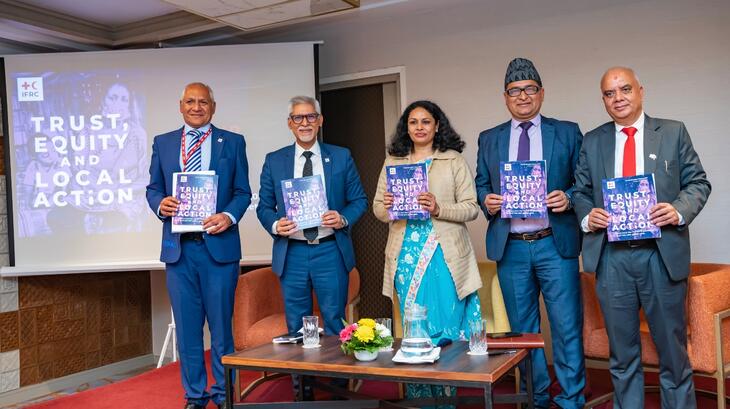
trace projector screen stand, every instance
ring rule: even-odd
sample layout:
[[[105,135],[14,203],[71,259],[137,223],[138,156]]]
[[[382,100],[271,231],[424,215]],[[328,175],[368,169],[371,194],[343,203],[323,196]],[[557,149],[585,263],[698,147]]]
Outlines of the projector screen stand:
[[[175,322],[174,315],[171,307],[171,321],[168,325],[168,329],[162,348],[159,359],[157,364],[157,368],[161,367],[166,356],[166,352],[171,339],[172,341],[172,361],[175,362],[177,361],[177,355],[175,327]]]

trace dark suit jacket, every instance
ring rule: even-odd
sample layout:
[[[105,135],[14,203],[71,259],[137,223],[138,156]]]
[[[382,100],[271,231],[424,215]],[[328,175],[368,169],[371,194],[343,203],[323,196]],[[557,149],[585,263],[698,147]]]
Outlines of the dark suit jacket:
[[[364,192],[357,169],[348,149],[328,144],[320,143],[325,184],[329,209],[337,211],[347,219],[349,226],[335,230],[336,242],[349,272],[355,265],[355,258],[351,236],[351,228],[366,211],[368,200]],[[293,178],[295,145],[292,145],[267,154],[261,174],[259,198],[257,209],[257,216],[262,225],[270,234],[273,223],[286,215],[280,181]],[[271,234],[274,240],[272,256],[272,270],[279,276],[283,274],[289,238]]]
[[[662,237],[656,240],[659,251],[672,279],[677,280],[685,279],[689,275],[690,265],[690,247],[688,226],[704,206],[711,191],[711,186],[686,129],[682,122],[645,116],[644,135],[644,174],[654,174],[658,202],[671,203],[684,219],[685,224],[681,226],[666,226],[661,229]],[[582,220],[594,208],[603,208],[602,179],[614,178],[615,152],[615,122],[609,122],[586,134],[576,173],[576,187],[574,199],[578,220]],[[585,271],[596,271],[603,247],[606,242],[605,229],[594,233],[585,234],[583,238],[583,265]]]
[[[242,135],[212,127],[211,140],[211,156],[210,167],[218,176],[217,200],[216,213],[229,212],[239,223],[251,201],[252,194],[248,178],[248,166],[245,148],[245,141]],[[166,197],[172,195],[172,181],[174,172],[180,172],[180,156],[182,127],[166,134],[158,135],[154,139],[150,170],[150,180],[146,194],[149,206],[156,213],[162,200]],[[241,259],[241,249],[238,223],[229,227],[225,232],[213,235],[204,234],[204,240],[208,250],[215,260],[222,263],[233,262]],[[161,261],[167,263],[177,262],[180,256],[180,234],[171,233],[171,217],[163,218]]]
[[[500,173],[500,162],[509,161],[510,120],[491,129],[481,132],[479,136],[479,148],[477,158],[477,169],[476,184],[478,201],[489,223],[486,237],[487,255],[490,260],[501,261],[510,231],[510,219],[501,218],[499,212],[493,216],[489,214],[484,204],[485,197],[491,193],[501,194]],[[547,167],[547,191],[562,190],[570,197],[574,188],[574,172],[582,141],[582,135],[577,123],[542,117],[541,127],[543,154]],[[574,211],[570,209],[561,213],[548,212],[549,221],[553,231],[553,238],[560,254],[564,257],[578,257],[580,234]]]

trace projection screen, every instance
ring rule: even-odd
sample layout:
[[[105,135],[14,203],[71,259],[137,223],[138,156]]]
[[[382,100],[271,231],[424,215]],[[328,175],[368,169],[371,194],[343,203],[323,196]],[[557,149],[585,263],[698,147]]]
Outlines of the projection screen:
[[[213,87],[217,108],[212,123],[218,127],[244,134],[246,141],[253,200],[240,225],[244,263],[257,264],[271,260],[271,238],[258,221],[255,214],[260,171],[266,153],[292,143],[293,138],[286,125],[288,99],[295,95],[315,95],[315,44],[308,42],[164,49],[4,56],[6,98],[3,104],[7,120],[5,154],[9,155],[8,186],[12,266],[2,269],[5,276],[45,273],[127,270],[157,266],[160,252],[161,223],[149,208],[145,198],[152,142],[155,135],[179,128],[183,125],[178,103],[185,84],[201,80]]]

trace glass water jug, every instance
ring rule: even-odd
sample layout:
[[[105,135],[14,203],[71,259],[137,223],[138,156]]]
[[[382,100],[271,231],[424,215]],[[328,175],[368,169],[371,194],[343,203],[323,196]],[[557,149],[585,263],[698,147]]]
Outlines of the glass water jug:
[[[407,307],[404,314],[404,333],[401,345],[401,350],[406,354],[413,356],[419,356],[428,355],[433,349],[433,344],[427,329],[427,308],[414,303],[411,307]]]

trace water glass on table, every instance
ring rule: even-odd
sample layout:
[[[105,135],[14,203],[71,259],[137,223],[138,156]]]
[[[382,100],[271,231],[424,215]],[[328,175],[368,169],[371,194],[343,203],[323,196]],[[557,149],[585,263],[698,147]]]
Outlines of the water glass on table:
[[[469,323],[470,334],[469,339],[469,355],[486,355],[488,347],[487,344],[487,327],[485,319],[481,319],[477,320],[470,320]]]
[[[318,316],[305,316],[302,318],[303,322],[303,348],[315,348],[320,346],[319,341],[319,335]]]
[[[376,318],[375,320],[376,324],[380,324],[384,326],[388,331],[391,337],[392,335],[393,337],[392,330],[392,319],[390,318]],[[392,345],[392,341],[391,344],[387,346],[383,347],[381,347],[379,351],[382,352],[388,352],[393,350]]]

